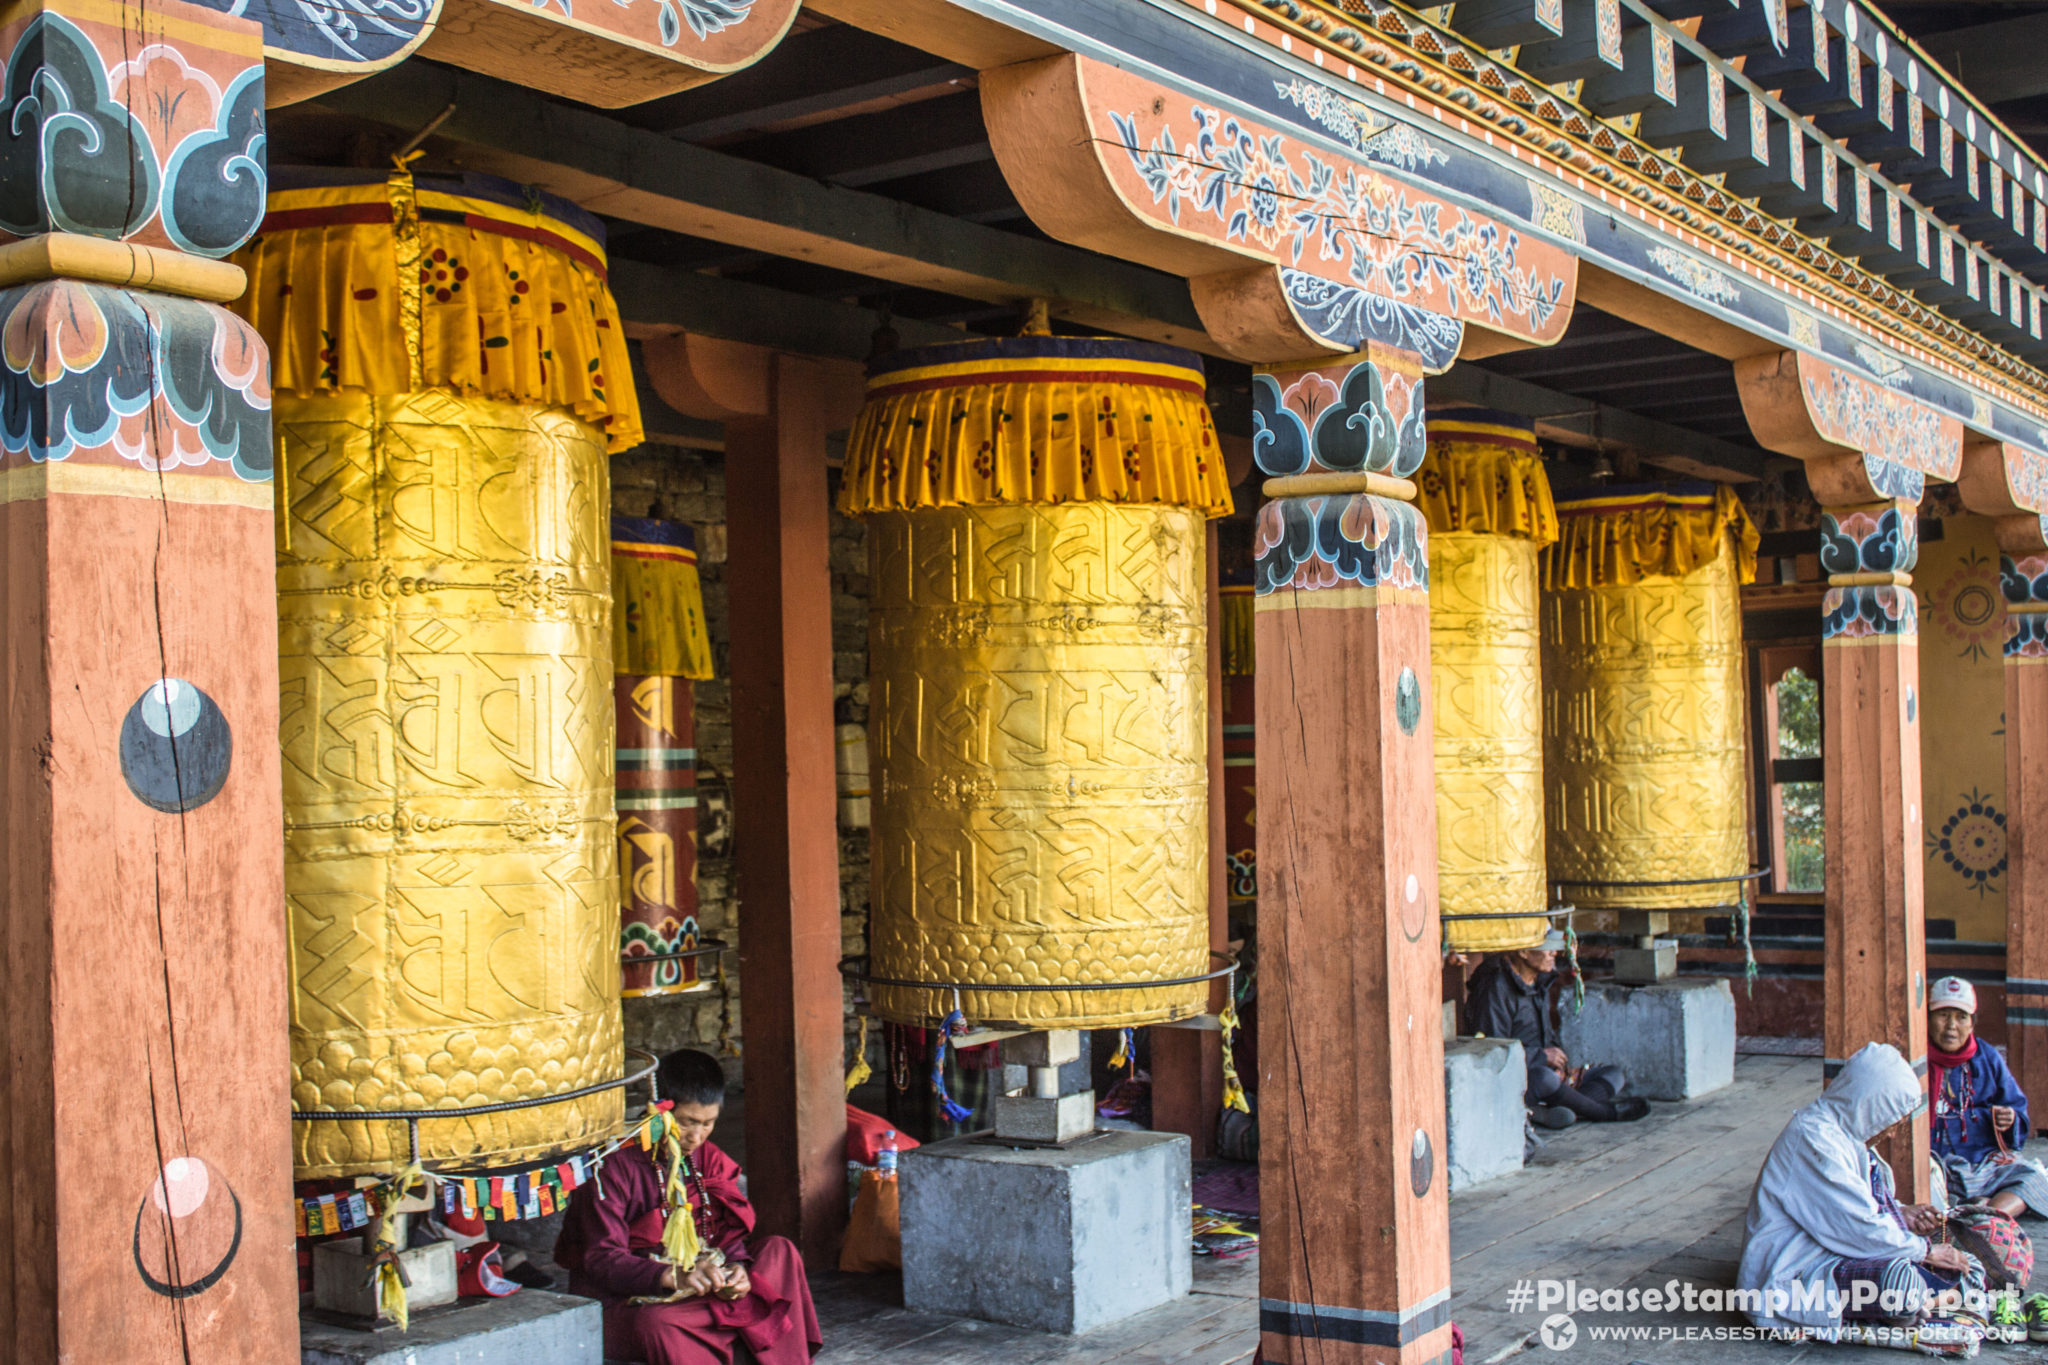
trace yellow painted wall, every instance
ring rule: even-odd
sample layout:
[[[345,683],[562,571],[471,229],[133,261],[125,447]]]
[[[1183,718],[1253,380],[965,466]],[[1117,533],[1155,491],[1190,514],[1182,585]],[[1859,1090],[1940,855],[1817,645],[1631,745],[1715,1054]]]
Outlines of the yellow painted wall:
[[[1946,518],[1942,540],[1923,542],[1914,581],[1920,597],[1920,641],[1923,825],[1925,832],[1925,906],[1928,919],[1953,919],[1959,939],[2004,941],[2006,871],[2004,741],[2003,616],[1999,580],[1999,556],[1988,519],[1964,516]]]

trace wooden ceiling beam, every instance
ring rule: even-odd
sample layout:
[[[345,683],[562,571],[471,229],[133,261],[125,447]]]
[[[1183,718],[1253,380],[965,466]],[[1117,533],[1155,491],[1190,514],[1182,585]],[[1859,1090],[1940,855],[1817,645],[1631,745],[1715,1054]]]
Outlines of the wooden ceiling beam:
[[[454,107],[427,146],[465,168],[500,175],[563,196],[595,213],[831,267],[910,287],[1002,304],[1044,296],[1056,316],[1087,326],[1219,354],[1196,312],[1185,280],[1164,272],[939,214],[872,193],[844,188],[626,125],[614,117],[551,101],[506,83],[417,61],[318,97],[323,110],[413,132]]]

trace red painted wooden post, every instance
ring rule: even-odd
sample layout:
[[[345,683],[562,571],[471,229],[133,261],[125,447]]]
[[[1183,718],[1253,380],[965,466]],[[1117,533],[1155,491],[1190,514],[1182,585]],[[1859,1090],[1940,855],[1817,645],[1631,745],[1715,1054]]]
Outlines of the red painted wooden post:
[[[2003,555],[2002,578],[2006,598],[2007,634],[2005,643],[2007,819],[2007,908],[2006,1013],[2009,1057],[2022,1088],[2030,1094],[2048,1095],[2048,554]]]
[[[1891,1042],[1925,1075],[1926,989],[1916,601],[1909,582],[1918,551],[1915,501],[1901,500],[1823,510],[1821,560],[1832,584],[1823,603],[1823,679],[1826,962],[1824,1046],[1828,1076],[1867,1042]],[[1895,1132],[1881,1148],[1898,1181],[1902,1198],[1921,1203],[1928,1197],[1929,1130],[1924,1118]]]
[[[1259,522],[1256,611],[1258,730],[1261,1203],[1261,1328],[1269,1361],[1424,1362],[1449,1352],[1449,1278],[1433,746],[1430,694],[1426,529],[1406,477],[1422,459],[1422,384],[1413,355],[1379,349],[1313,370],[1255,376],[1259,417],[1276,436],[1260,456],[1272,480]],[[1308,437],[1320,409],[1370,390],[1382,418],[1364,467],[1331,472]]]
[[[766,1229],[793,1237],[814,1269],[835,1265],[844,1220],[843,995],[837,969],[841,940],[835,788],[825,411],[803,360],[771,357],[766,415],[732,417],[726,423],[726,451],[734,753],[735,854],[745,1042],[749,1187]]]
[[[51,120],[80,117],[47,100],[11,105],[16,134],[46,147],[42,171],[10,170],[32,214],[15,282],[0,291],[0,321],[16,344],[0,386],[24,445],[0,456],[0,638],[0,748],[5,817],[0,823],[0,1181],[0,1359],[24,1365],[117,1358],[139,1364],[296,1359],[298,1348],[292,1200],[269,357],[255,331],[218,306],[243,288],[238,267],[184,253],[195,238],[223,253],[254,232],[262,213],[262,33],[255,23],[173,0],[148,7],[44,0],[7,11],[0,41],[18,90],[113,86],[135,111],[184,102],[195,125],[226,129],[222,157],[248,156],[242,194],[184,195],[209,173],[192,157],[190,172],[158,122],[103,120],[87,138],[56,137]],[[82,193],[79,186],[148,179],[151,195]],[[148,292],[92,280],[149,280]]]

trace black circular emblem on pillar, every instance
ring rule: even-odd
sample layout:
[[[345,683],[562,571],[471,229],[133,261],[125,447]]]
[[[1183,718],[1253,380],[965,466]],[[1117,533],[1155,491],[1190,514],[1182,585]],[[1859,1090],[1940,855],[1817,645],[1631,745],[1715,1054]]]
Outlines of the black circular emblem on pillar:
[[[215,702],[197,686],[181,679],[163,678],[150,685],[127,711],[119,734],[119,756],[122,773],[133,795],[155,810],[170,813],[189,811],[213,799],[221,791],[232,765],[232,741],[229,723]]]
[[[1404,666],[1398,678],[1395,699],[1396,718],[1403,735],[1413,735],[1419,722],[1421,703],[1422,699],[1418,679],[1412,668]]]
[[[195,1298],[218,1284],[236,1260],[243,1234],[242,1212],[237,1193],[198,1158],[180,1157],[165,1163],[155,1184],[139,1203],[131,1243],[133,1264],[144,1285],[154,1294],[173,1299]],[[179,1278],[177,1247],[183,1254],[214,1255],[212,1267],[189,1279]],[[160,1230],[145,1249],[145,1220]],[[149,1262],[161,1259],[165,1274],[153,1273]],[[183,1231],[174,1238],[171,1223],[178,1223]],[[225,1192],[225,1201],[213,1196]]]
[[[1411,1146],[1411,1188],[1414,1195],[1419,1198],[1427,1194],[1433,1180],[1434,1164],[1433,1148],[1427,1133],[1419,1128],[1415,1131]]]

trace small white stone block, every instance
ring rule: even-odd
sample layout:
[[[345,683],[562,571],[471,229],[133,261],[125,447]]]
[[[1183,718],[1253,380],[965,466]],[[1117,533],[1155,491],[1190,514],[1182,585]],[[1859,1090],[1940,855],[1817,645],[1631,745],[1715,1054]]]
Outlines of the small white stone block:
[[[1588,986],[1583,1009],[1575,1015],[1566,1001],[1562,1009],[1561,1043],[1575,1065],[1609,1063],[1620,1065],[1628,1080],[1628,1092],[1653,1100],[1682,1100],[1718,1090],[1732,1083],[1736,1040],[1735,1010],[1729,983],[1725,978],[1689,977],[1641,987],[1599,982]]]
[[[1447,1126],[1445,1167],[1450,1193],[1521,1170],[1524,1160],[1526,1064],[1522,1043],[1513,1039],[1462,1037],[1444,1043]]]
[[[1618,984],[1637,985],[1651,985],[1671,980],[1677,975],[1677,943],[1671,940],[1657,940],[1652,948],[1618,947],[1613,950],[1613,978]]]
[[[313,1248],[314,1304],[321,1309],[367,1319],[382,1318],[376,1288],[368,1283],[371,1258],[365,1247],[365,1239],[359,1237],[318,1244]],[[456,1253],[453,1242],[440,1242],[399,1253],[399,1261],[410,1284],[406,1292],[408,1308],[414,1312],[455,1302],[458,1296]]]
[[[1072,1028],[1028,1033],[1002,1041],[1002,1061],[1007,1065],[1019,1065],[1031,1067],[1058,1067],[1077,1060],[1080,1054],[1080,1032]]]
[[[999,1137],[1037,1143],[1060,1143],[1072,1141],[1095,1131],[1095,1095],[1091,1090],[1052,1099],[1023,1095],[998,1096],[995,1107],[995,1131]]]

